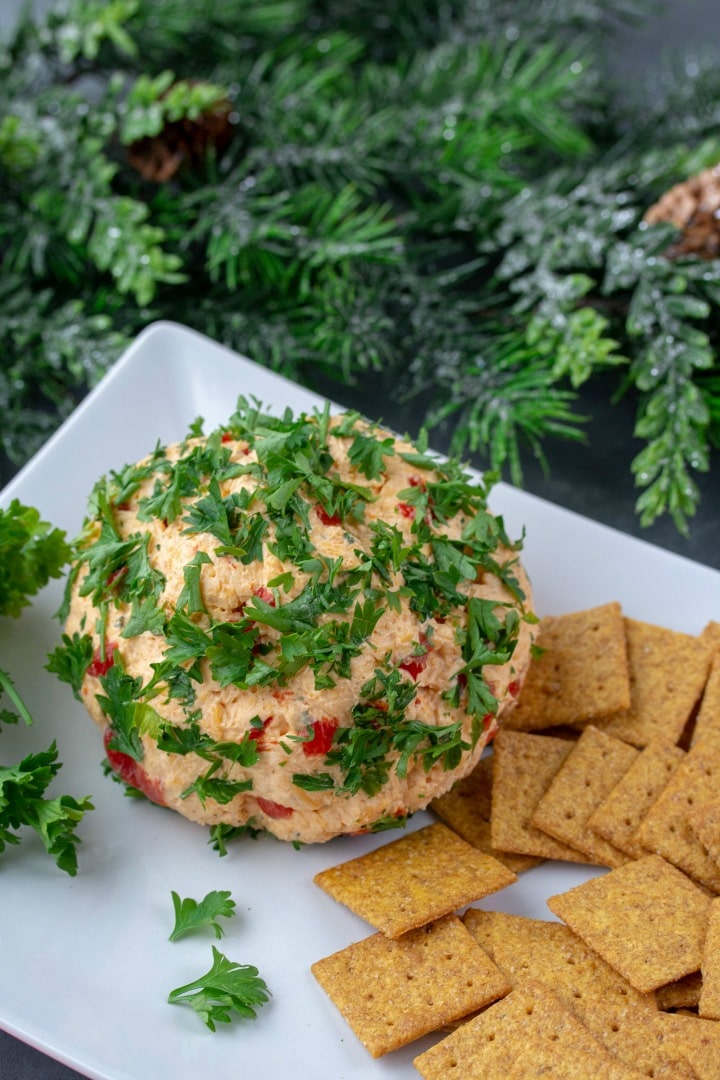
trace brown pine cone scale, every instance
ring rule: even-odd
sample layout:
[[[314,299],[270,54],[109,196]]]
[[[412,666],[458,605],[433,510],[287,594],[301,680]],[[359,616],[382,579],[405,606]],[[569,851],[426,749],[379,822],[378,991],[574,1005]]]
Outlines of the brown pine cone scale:
[[[680,231],[679,239],[664,253],[670,258],[692,255],[707,259],[717,258],[720,254],[720,165],[708,169],[670,188],[646,213],[643,220],[649,224],[668,222],[674,224]]]

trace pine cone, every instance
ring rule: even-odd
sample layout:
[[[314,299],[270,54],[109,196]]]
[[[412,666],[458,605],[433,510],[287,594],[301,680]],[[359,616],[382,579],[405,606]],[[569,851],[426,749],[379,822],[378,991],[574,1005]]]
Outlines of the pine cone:
[[[665,253],[668,258],[675,258],[686,255],[693,255],[712,260],[720,255],[720,164],[712,169],[707,169],[670,189],[652,206],[647,210],[643,220],[650,224],[669,221],[682,231],[680,237]]]
[[[167,183],[184,164],[193,169],[200,166],[212,147],[218,155],[228,146],[233,134],[231,115],[232,107],[228,99],[220,99],[195,120],[186,119],[167,123],[158,135],[139,139],[128,146],[128,158],[131,165],[146,180],[157,183]]]

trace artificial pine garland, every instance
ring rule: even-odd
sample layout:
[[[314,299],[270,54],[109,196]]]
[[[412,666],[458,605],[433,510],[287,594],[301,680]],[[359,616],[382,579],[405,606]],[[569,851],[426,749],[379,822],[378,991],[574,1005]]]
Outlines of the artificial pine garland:
[[[720,445],[720,364],[717,359],[720,276],[716,223],[700,181],[720,160],[714,71],[679,85],[648,118],[648,109],[622,110],[600,64],[609,19],[642,17],[643,2],[449,0],[441,5],[420,0],[224,0],[64,0],[40,23],[25,21],[0,55],[0,414],[5,473],[32,453],[149,320],[173,317],[309,385],[378,385],[378,417],[390,393],[428,404],[427,422],[452,426],[452,448],[521,482],[524,453],[542,454],[547,438],[583,438],[576,391],[597,371],[615,369],[618,392],[635,395],[638,435],[646,444],[630,466],[641,489],[637,510],[644,525],[668,512],[684,532],[699,500],[692,473],[710,468],[712,449]]]

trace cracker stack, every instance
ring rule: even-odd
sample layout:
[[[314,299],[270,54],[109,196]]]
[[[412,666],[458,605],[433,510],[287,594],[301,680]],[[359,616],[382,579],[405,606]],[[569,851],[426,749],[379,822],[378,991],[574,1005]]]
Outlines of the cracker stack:
[[[510,1080],[543,1075],[580,1079],[598,1076],[715,1080],[720,1074],[720,747],[720,624],[712,623],[696,637],[624,617],[618,603],[540,621],[538,646],[517,708],[495,739],[493,754],[431,807],[443,821],[317,876],[316,883],[380,932],[313,965],[313,973],[374,1057],[430,1032],[454,1029],[413,1062],[423,1078]],[[509,885],[544,858],[585,863],[604,872],[547,901],[559,921],[545,921],[467,906]]]

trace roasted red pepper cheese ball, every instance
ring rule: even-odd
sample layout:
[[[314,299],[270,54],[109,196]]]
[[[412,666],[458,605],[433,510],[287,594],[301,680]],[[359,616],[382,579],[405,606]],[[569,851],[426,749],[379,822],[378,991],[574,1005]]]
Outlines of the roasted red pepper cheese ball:
[[[201,824],[263,828],[286,840],[313,842],[399,823],[470,771],[518,693],[528,664],[533,630],[529,585],[514,545],[486,506],[486,490],[454,464],[443,463],[353,414],[272,417],[241,400],[227,425],[208,436],[195,431],[185,440],[99,481],[91,499],[71,579],[65,645],[77,692],[103,733],[109,763],[122,779],[148,796]]]

